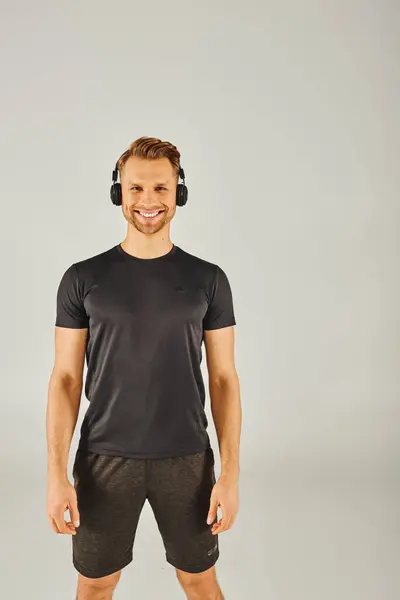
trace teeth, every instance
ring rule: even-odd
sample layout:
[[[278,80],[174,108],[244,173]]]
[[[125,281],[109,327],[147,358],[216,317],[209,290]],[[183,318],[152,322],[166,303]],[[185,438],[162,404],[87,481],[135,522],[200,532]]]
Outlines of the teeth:
[[[149,217],[153,217],[157,215],[159,211],[149,212],[145,212],[139,211],[139,212],[142,216]]]

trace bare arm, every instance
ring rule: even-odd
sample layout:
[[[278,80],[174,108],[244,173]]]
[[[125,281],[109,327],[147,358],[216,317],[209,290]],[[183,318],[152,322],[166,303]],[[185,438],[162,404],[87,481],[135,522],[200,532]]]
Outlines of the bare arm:
[[[221,462],[221,471],[220,482],[225,488],[220,495],[226,505],[221,527],[217,533],[229,528],[233,523],[238,507],[238,483],[240,468],[239,454],[242,417],[239,380],[234,363],[234,330],[232,326],[214,330],[205,331],[205,343],[207,355],[207,364],[209,376],[209,386],[211,409],[218,439]],[[215,496],[215,503],[211,502],[215,510],[217,498]],[[212,510],[212,517],[217,513]]]
[[[47,512],[49,520],[56,532],[65,533],[71,533],[63,519],[61,511],[67,505],[76,503],[73,486],[68,482],[67,471],[68,458],[73,434],[78,417],[81,397],[87,329],[79,329],[55,327],[55,360],[49,383],[46,417],[46,426],[48,457],[48,487]],[[73,505],[74,519],[78,521],[78,514],[77,507]]]
[[[221,468],[222,474],[237,479],[239,475],[239,449],[242,419],[239,381],[234,362],[234,327],[228,327],[221,329],[205,331],[205,341],[207,356],[207,364],[209,376],[209,386],[211,409],[218,439],[221,458]]]

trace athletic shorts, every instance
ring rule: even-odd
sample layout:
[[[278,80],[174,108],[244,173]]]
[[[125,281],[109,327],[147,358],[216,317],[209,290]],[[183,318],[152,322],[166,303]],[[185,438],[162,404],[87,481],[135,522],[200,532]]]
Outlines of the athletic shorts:
[[[98,578],[118,571],[132,561],[135,535],[141,511],[147,498],[151,506],[164,544],[166,561],[180,570],[193,573],[201,572],[213,566],[219,557],[218,534],[212,535],[211,528],[217,517],[210,526],[206,521],[209,509],[212,488],[215,483],[214,460],[213,450],[210,446],[205,451],[176,457],[135,459],[118,456],[104,455],[78,449],[73,466],[73,475],[81,521],[72,537],[72,552],[73,564],[77,571],[87,577]]]

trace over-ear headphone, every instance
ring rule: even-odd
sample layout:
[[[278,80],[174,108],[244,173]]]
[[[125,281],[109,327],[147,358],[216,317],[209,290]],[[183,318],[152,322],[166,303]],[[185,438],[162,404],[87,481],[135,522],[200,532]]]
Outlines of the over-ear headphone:
[[[122,202],[122,191],[121,184],[117,180],[118,176],[118,172],[117,163],[112,173],[112,179],[113,183],[110,189],[110,195],[112,203],[117,206],[121,206]],[[183,206],[186,204],[188,196],[188,190],[185,184],[185,176],[183,168],[179,166],[179,176],[183,181],[183,183],[178,183],[176,193],[176,206]]]

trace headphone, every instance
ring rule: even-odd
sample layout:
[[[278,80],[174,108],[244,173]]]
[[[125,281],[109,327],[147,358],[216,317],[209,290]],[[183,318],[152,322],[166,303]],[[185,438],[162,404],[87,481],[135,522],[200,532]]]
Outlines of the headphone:
[[[117,163],[112,173],[112,179],[113,183],[110,189],[110,195],[112,203],[117,206],[122,206],[122,191],[121,184],[117,182],[118,174],[118,170]],[[178,183],[176,193],[176,206],[183,206],[186,204],[188,196],[188,189],[185,184],[185,176],[183,168],[179,166],[179,176],[183,181],[183,183]]]

